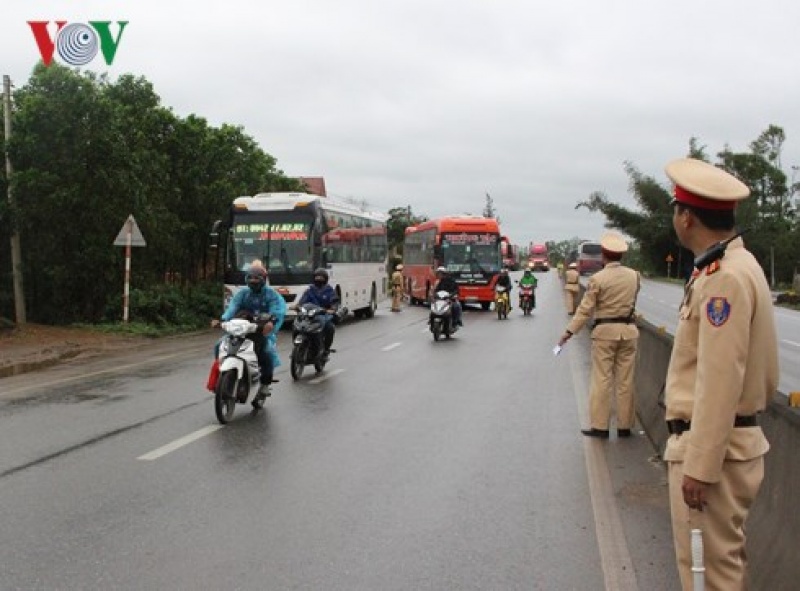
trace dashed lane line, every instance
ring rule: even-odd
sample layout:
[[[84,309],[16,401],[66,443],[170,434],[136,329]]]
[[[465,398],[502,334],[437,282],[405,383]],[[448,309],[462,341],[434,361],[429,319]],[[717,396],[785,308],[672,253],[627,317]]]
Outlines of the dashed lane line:
[[[148,461],[152,461],[158,459],[199,439],[217,431],[223,427],[223,425],[210,425],[171,442],[152,451],[138,457],[137,460]]]
[[[401,346],[403,344],[400,342],[396,342],[382,348],[382,351],[387,352]]]

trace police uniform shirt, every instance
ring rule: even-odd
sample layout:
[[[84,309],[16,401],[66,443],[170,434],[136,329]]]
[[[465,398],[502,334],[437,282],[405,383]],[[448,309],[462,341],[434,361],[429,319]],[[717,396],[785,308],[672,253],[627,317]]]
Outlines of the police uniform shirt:
[[[762,456],[768,451],[769,445],[760,427],[734,427],[735,416],[752,416],[763,410],[776,391],[778,379],[777,345],[772,299],[763,271],[751,253],[745,249],[739,238],[730,243],[723,258],[698,272],[689,283],[681,307],[666,383],[666,418],[691,421],[690,430],[669,438],[665,453],[666,461],[683,461],[683,473],[703,482],[719,482],[724,460],[747,460]]]
[[[572,268],[568,268],[565,272],[565,290],[570,291],[579,292],[579,275],[578,271]]]
[[[589,279],[586,291],[577,310],[567,328],[570,333],[576,333],[589,321],[593,313],[595,319],[608,318],[628,318],[633,313],[639,286],[639,277],[638,272],[615,261],[608,264]],[[592,339],[617,340],[628,340],[638,338],[638,329],[635,323],[616,322],[600,324],[592,330]]]

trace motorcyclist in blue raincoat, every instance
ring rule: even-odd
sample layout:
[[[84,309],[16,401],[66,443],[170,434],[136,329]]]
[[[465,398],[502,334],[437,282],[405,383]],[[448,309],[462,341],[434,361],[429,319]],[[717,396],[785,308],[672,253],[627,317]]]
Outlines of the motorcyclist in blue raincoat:
[[[252,403],[254,407],[259,408],[263,405],[264,400],[271,395],[270,385],[272,381],[274,369],[281,364],[277,352],[277,334],[284,320],[286,312],[286,303],[283,297],[267,284],[267,271],[263,266],[252,265],[247,272],[245,279],[248,287],[237,292],[220,318],[222,322],[230,320],[235,317],[245,317],[261,326],[258,317],[275,316],[275,322],[266,322],[261,330],[247,336],[253,341],[260,369],[260,387]],[[212,325],[217,326],[220,321],[213,321]],[[218,344],[214,353],[218,355]]]

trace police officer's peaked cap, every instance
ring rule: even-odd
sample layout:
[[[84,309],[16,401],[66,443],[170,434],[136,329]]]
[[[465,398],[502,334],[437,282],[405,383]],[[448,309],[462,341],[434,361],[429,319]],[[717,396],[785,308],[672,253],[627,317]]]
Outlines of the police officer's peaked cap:
[[[737,178],[720,168],[701,160],[690,158],[683,158],[672,161],[666,165],[665,172],[675,185],[674,198],[673,202],[705,209],[720,210],[733,210],[738,202],[746,198],[751,194],[749,188]]]
[[[397,264],[395,268],[398,271],[402,271],[403,269],[403,264]]]
[[[613,253],[624,253],[629,249],[627,244],[621,235],[615,232],[608,232],[603,235],[600,241],[601,248],[606,251]]]
[[[578,263],[572,262],[567,266],[570,268],[577,268],[577,264]]]

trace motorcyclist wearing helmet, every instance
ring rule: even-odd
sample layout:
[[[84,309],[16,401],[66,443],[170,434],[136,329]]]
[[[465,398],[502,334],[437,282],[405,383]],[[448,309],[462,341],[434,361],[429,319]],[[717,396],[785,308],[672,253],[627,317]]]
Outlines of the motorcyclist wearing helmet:
[[[460,302],[458,298],[459,294],[459,288],[457,283],[447,271],[443,265],[436,269],[437,282],[433,290],[433,295],[440,291],[446,291],[451,294],[453,301],[452,309],[453,321],[456,326],[463,326],[462,317],[462,310]]]
[[[268,276],[266,268],[259,264],[253,263],[249,268],[245,277],[247,288],[239,290],[230,301],[220,320],[224,322],[236,317],[244,317],[258,324],[262,329],[246,336],[253,341],[260,370],[260,387],[252,403],[255,408],[261,408],[265,399],[271,395],[270,385],[273,378],[274,368],[280,364],[277,354],[277,334],[284,320],[286,311],[286,303],[283,297],[266,284]],[[275,321],[259,322],[259,318],[275,316]],[[218,326],[221,321],[213,320],[211,326]]]
[[[512,308],[511,301],[512,281],[509,275],[508,267],[503,267],[500,273],[496,284],[504,287],[506,291],[507,299],[509,307],[509,312]]]
[[[298,306],[308,302],[319,306],[324,309],[326,313],[321,317],[323,325],[323,342],[325,350],[324,355],[329,356],[330,351],[335,335],[334,316],[339,308],[340,300],[335,290],[329,284],[329,276],[328,271],[324,268],[319,268],[314,271],[313,280],[301,297],[298,302]]]
[[[531,287],[534,291],[538,285],[538,279],[534,276],[531,267],[526,267],[524,271],[522,276],[519,281],[520,288]],[[535,307],[535,290],[532,294],[532,307]],[[520,293],[520,308],[522,305],[522,296]]]

